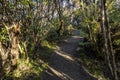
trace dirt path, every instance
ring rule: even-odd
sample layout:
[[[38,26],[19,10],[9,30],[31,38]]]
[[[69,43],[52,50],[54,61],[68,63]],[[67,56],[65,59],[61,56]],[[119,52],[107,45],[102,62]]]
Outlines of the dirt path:
[[[76,53],[77,55],[76,47],[77,49],[78,43],[78,42],[82,40],[82,39],[79,35],[79,31],[77,30],[75,31],[74,31],[72,36],[69,38],[60,43],[57,47],[54,54],[52,56],[50,60],[49,69],[45,71],[45,76],[44,74],[43,80],[98,80],[96,79],[89,74],[82,65],[74,56]]]

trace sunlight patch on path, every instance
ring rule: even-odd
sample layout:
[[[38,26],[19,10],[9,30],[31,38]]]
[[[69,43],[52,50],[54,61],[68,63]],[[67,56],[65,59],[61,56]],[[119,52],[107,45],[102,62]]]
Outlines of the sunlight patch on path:
[[[55,50],[56,54],[57,54],[65,58],[66,59],[71,60],[69,61],[74,61],[74,60],[71,55],[70,55],[66,53],[61,51]],[[64,53],[64,54],[63,55],[63,53]]]
[[[62,73],[56,70],[50,66],[48,66],[48,67],[53,73],[59,77],[64,80],[75,80],[73,79],[66,74],[64,73]],[[48,72],[46,73],[50,74],[52,77],[52,74]]]
[[[75,39],[79,38],[83,38],[84,37],[77,36],[73,36],[71,37]]]
[[[71,38],[66,39],[63,41],[70,44],[74,43],[77,43],[81,41],[83,41],[83,37],[79,36],[71,36]]]
[[[46,74],[47,72],[45,79],[42,80],[98,80],[96,79],[92,76],[87,73],[88,72],[84,67],[82,64],[81,60],[75,57],[75,54],[79,53],[76,50],[76,49],[79,44],[79,42],[83,41],[84,38],[78,35],[80,35],[79,30],[78,29],[76,33],[75,31],[72,36],[66,39],[65,39],[62,41],[57,45],[53,55],[52,56],[50,60],[51,61],[50,64],[47,65],[48,69],[47,71],[46,69]]]

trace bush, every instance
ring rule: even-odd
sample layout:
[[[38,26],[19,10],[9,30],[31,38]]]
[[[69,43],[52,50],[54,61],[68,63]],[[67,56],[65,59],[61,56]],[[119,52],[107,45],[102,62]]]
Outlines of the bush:
[[[59,39],[59,37],[56,31],[57,30],[53,30],[49,31],[46,37],[46,40],[50,42],[57,42]]]

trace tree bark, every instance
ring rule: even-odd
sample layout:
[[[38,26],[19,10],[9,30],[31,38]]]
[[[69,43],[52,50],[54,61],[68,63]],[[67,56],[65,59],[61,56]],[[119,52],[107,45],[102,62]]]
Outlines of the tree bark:
[[[118,80],[117,73],[116,65],[115,61],[115,57],[114,52],[112,45],[111,36],[110,31],[111,33],[109,24],[108,20],[107,9],[106,4],[106,0],[101,0],[101,2],[102,8],[101,6],[102,10],[101,9],[102,13],[102,29],[104,38],[105,48],[106,57],[107,63],[109,67],[112,77],[114,80]]]

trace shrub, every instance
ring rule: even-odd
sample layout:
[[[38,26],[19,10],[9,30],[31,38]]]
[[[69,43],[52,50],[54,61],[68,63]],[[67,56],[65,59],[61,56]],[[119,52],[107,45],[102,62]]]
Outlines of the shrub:
[[[47,41],[52,42],[57,42],[59,39],[59,37],[56,31],[57,30],[50,30],[47,35],[46,38]]]

